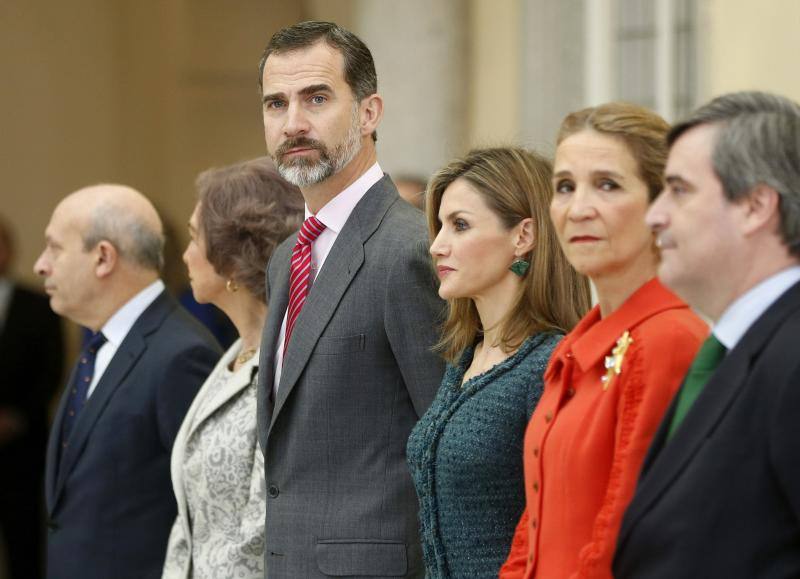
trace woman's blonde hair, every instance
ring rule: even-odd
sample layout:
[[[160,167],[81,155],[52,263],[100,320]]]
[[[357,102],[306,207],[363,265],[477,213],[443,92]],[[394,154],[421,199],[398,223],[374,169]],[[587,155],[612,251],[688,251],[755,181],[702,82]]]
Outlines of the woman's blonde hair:
[[[552,196],[552,163],[536,153],[519,148],[504,147],[473,150],[467,156],[453,161],[433,176],[428,185],[426,197],[426,213],[431,241],[435,239],[441,227],[438,215],[444,192],[457,178],[468,182],[509,230],[528,217],[534,221],[534,249],[522,258],[531,262],[511,309],[499,323],[500,346],[506,351],[513,351],[531,334],[549,330],[569,332],[591,306],[588,280],[573,269],[560,248],[549,214],[549,206]],[[436,348],[452,363],[467,346],[472,345],[483,331],[475,304],[470,298],[448,299],[448,314],[443,326],[442,338]]]

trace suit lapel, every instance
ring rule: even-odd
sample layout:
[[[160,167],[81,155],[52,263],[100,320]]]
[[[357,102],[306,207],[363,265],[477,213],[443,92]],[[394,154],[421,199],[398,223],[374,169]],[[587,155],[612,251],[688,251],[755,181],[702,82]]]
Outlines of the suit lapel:
[[[390,206],[399,199],[395,189],[389,177],[385,176],[370,188],[356,206],[339,234],[311,288],[307,300],[296,321],[290,343],[285,351],[284,364],[274,408],[270,413],[270,427],[296,385],[319,339],[337,308],[344,294],[365,261],[364,244],[378,227]],[[282,284],[288,286],[288,262]],[[286,308],[285,304],[280,311],[281,320]],[[279,333],[280,321],[276,324]],[[287,288],[283,286],[283,292],[288,292]]]
[[[751,358],[747,352],[739,352],[735,355],[737,348],[726,358],[706,385],[681,425],[670,440],[666,440],[670,421],[675,408],[671,407],[663,419],[643,467],[635,497],[625,518],[625,524],[621,530],[619,544],[624,541],[629,530],[633,528],[638,520],[672,485],[699,451],[706,439],[720,422],[742,388],[749,372]]]
[[[192,403],[185,416],[174,443],[170,461],[172,476],[172,487],[175,494],[179,515],[178,519],[184,530],[185,539],[191,548],[192,537],[191,530],[188,525],[187,502],[183,477],[183,466],[186,459],[187,444],[193,434],[198,430],[199,426],[235,395],[252,382],[254,371],[257,367],[255,363],[259,358],[258,353],[247,363],[240,367],[230,380],[226,381],[218,391],[214,391],[218,374],[234,360],[239,350],[241,343],[240,338],[221,358],[209,377],[213,382],[206,381]],[[206,399],[210,397],[214,397],[210,402]]]
[[[275,403],[274,417],[280,410],[293,389],[319,338],[331,318],[350,283],[364,261],[364,250],[355,220],[353,214],[339,234],[314,283],[306,301],[296,321],[291,340],[285,352],[283,369]]]
[[[118,349],[99,381],[93,393],[88,399],[73,428],[68,445],[63,451],[56,481],[55,498],[57,499],[63,488],[66,478],[85,447],[92,429],[115,392],[140,356],[146,347],[141,335],[131,333],[125,339]]]
[[[789,290],[758,319],[726,357],[717,369],[686,416],[680,427],[668,442],[666,438],[672,416],[674,412],[675,399],[663,419],[646,458],[634,498],[625,516],[619,539],[620,548],[637,522],[668,489],[696,455],[705,441],[722,420],[748,379],[752,365],[779,325],[795,310],[800,308],[800,282]]]
[[[83,451],[93,428],[114,394],[146,349],[146,336],[154,331],[160,326],[167,314],[176,307],[176,302],[164,291],[148,307],[133,325],[114,355],[77,420],[72,431],[68,447],[63,450],[63,455],[57,465],[58,469],[49,506],[51,513],[55,509],[59,497],[63,490],[68,475]],[[66,394],[62,399],[57,421],[54,425],[51,440],[51,451],[53,450],[52,441],[56,439],[55,451],[60,441],[61,425],[66,404]],[[49,456],[58,460],[58,454],[50,452]]]
[[[67,385],[62,394],[48,438],[48,446],[46,458],[45,487],[47,509],[50,514],[55,506],[56,490],[56,483],[59,476],[59,471],[61,436],[63,425],[63,421],[69,395],[69,387],[73,382],[78,368],[75,364],[66,383]]]
[[[263,452],[266,447],[266,434],[272,419],[274,405],[272,395],[274,389],[275,367],[275,360],[281,327],[288,305],[288,297],[291,250],[296,242],[296,234],[286,240],[274,253],[268,269],[273,272],[272,279],[268,280],[269,295],[268,299],[269,307],[262,338],[259,361],[259,373],[257,403],[258,429],[259,443]]]
[[[202,400],[202,408],[196,408],[192,413],[192,417],[186,416],[190,421],[190,428],[187,434],[187,439],[198,429],[200,425],[236,395],[252,383],[254,371],[257,367],[255,363],[259,356],[255,357],[243,365],[225,382],[219,385],[219,389],[215,392],[210,391],[202,398],[211,397],[212,400]],[[234,360],[237,355],[233,351],[230,356],[225,356],[224,363],[219,366],[217,371],[220,372]],[[201,399],[196,398],[199,404]]]

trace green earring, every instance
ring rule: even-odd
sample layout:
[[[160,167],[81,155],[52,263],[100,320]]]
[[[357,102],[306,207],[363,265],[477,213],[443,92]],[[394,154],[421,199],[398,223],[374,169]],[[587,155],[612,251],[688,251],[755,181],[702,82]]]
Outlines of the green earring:
[[[530,264],[529,262],[521,258],[516,258],[512,263],[509,269],[515,274],[520,277],[523,277],[529,268]]]

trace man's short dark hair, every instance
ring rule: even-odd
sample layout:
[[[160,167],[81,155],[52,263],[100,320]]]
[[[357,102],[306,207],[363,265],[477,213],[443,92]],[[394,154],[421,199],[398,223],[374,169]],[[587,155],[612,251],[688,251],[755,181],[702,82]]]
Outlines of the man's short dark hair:
[[[372,55],[369,49],[360,38],[348,30],[341,27],[334,23],[321,21],[306,21],[281,29],[272,36],[263,53],[259,63],[258,83],[260,91],[263,95],[263,73],[267,58],[272,54],[281,54],[309,47],[322,40],[342,54],[344,62],[344,77],[357,102],[377,92],[377,76]],[[377,140],[377,134],[373,132],[373,140]]]
[[[755,91],[742,91],[719,96],[696,110],[685,120],[675,125],[668,134],[668,142],[671,147],[682,134],[699,125],[718,125],[712,153],[713,168],[722,185],[724,194],[731,202],[747,197],[757,185],[767,185],[778,193],[780,200],[780,234],[790,253],[800,258],[800,105],[789,99],[778,95]]]

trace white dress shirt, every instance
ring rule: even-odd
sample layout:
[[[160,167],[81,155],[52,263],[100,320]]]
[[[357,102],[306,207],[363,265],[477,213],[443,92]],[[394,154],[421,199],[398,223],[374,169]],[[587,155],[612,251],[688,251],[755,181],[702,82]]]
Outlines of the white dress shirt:
[[[323,231],[312,244],[311,251],[311,272],[309,290],[325,261],[338,235],[346,223],[354,208],[372,186],[383,178],[383,172],[377,162],[349,186],[336,196],[318,211],[315,217],[327,227]],[[279,386],[281,376],[287,317],[285,312],[280,330],[275,361],[275,373],[274,386],[276,393]],[[305,220],[313,215],[306,204],[305,209]]]
[[[93,392],[119,347],[140,315],[146,310],[165,289],[164,283],[159,279],[143,289],[112,315],[101,329],[107,340],[97,351],[95,362],[94,374],[87,393],[87,399]]]
[[[728,350],[732,350],[757,319],[790,288],[800,280],[800,264],[783,270],[769,277],[749,290],[732,303],[723,313],[718,322],[713,327],[712,332],[717,338]]]

